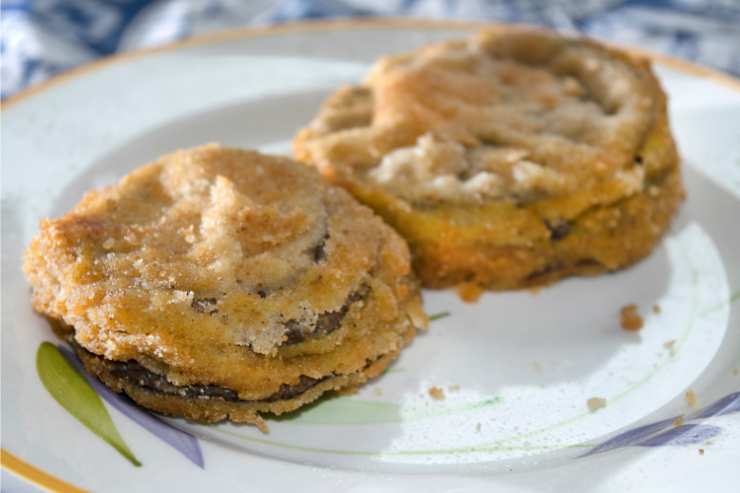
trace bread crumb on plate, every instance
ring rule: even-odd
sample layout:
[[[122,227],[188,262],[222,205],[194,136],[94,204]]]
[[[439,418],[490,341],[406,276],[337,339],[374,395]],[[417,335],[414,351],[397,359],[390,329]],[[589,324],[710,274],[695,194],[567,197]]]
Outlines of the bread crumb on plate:
[[[655,304],[652,308],[653,313],[656,314],[656,315],[661,313],[662,311],[662,310],[659,304]]]
[[[258,430],[264,434],[268,434],[269,432],[269,428],[267,424],[263,418],[259,416],[258,416],[255,421],[255,425],[258,429]]]
[[[630,304],[623,307],[620,312],[620,321],[622,329],[629,331],[639,331],[643,326],[643,320],[638,311],[636,304]]]
[[[667,341],[663,342],[663,347],[668,350],[671,356],[674,356],[676,353],[676,341],[672,339]]]
[[[685,399],[689,407],[693,408],[697,406],[698,400],[695,392],[691,389],[689,389],[685,394]]]
[[[592,397],[587,400],[587,406],[590,412],[594,412],[600,409],[605,408],[607,404],[607,400],[605,398],[597,397]]]
[[[433,386],[428,389],[428,393],[433,399],[438,400],[443,400],[445,399],[445,395],[443,389],[439,388],[440,387]]]

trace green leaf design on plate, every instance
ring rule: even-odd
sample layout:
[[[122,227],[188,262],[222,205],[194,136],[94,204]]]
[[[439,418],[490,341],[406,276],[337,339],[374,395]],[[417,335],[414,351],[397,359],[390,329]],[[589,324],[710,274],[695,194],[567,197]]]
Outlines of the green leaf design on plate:
[[[396,422],[412,421],[461,413],[499,405],[504,401],[500,396],[496,395],[475,401],[455,404],[434,403],[428,407],[420,403],[419,407],[410,407],[391,402],[366,400],[343,396],[324,398],[298,412],[282,416],[277,420],[291,420],[306,424],[327,424],[336,425],[389,423]]]
[[[401,422],[400,405],[388,402],[362,400],[344,397],[335,397],[333,398],[325,399],[297,414],[294,419],[303,423],[320,424],[362,424],[396,422]]]
[[[452,314],[448,311],[443,311],[441,312],[429,315],[428,319],[430,320],[428,321],[434,321],[445,318],[451,315]]]
[[[86,427],[113,447],[124,457],[138,468],[141,464],[129,449],[120,435],[99,396],[83,377],[71,365],[54,345],[48,342],[44,342],[37,349],[36,362],[38,374],[44,386],[55,400]]]

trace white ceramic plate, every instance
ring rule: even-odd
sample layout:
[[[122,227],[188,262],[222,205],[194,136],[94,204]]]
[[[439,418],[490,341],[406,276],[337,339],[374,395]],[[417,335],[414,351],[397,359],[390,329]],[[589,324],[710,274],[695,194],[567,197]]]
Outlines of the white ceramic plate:
[[[31,311],[28,286],[20,270],[21,252],[36,230],[39,218],[63,214],[90,188],[112,183],[133,168],[173,149],[214,141],[287,154],[292,134],[312,117],[323,98],[340,84],[359,80],[377,55],[411,49],[426,42],[458,36],[474,26],[399,21],[309,25],[217,35],[161,50],[115,59],[60,79],[10,103],[3,111],[2,258],[2,443],[4,468],[55,491],[208,491],[245,490],[402,491],[539,490],[620,492],[630,488],[731,491],[740,459],[740,302],[740,197],[740,82],[675,62],[656,62],[657,72],[670,95],[671,121],[683,158],[688,197],[666,238],[648,259],[623,272],[590,279],[571,279],[537,292],[485,293],[477,304],[464,304],[450,291],[424,292],[428,313],[449,312],[413,343],[387,374],[355,395],[327,399],[287,419],[269,420],[269,435],[243,425],[196,426],[179,420],[157,420],[106,394],[102,396],[114,426],[142,467],[136,467],[59,405],[41,383],[36,365],[37,351],[44,340],[58,344],[45,321]],[[646,321],[639,334],[620,329],[619,308],[635,302]],[[592,397],[606,398],[607,407],[591,413],[585,403]],[[442,388],[447,398],[434,401],[427,392],[431,386]],[[693,390],[697,401],[691,408],[684,394]]]

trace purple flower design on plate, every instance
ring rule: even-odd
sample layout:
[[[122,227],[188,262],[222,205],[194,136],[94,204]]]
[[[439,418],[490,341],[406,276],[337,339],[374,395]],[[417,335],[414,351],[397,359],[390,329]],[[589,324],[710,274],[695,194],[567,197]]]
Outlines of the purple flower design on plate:
[[[689,445],[702,443],[716,436],[721,432],[721,428],[712,425],[696,424],[687,424],[672,428],[649,438],[637,444],[639,446],[652,447],[670,445]]]
[[[644,446],[649,447],[669,445],[687,445],[700,443],[718,435],[722,430],[718,426],[699,424],[683,424],[666,430],[669,426],[673,425],[678,416],[627,430],[603,442],[579,457],[583,457],[627,446]],[[708,406],[687,417],[686,420],[701,420],[710,417],[719,416],[740,411],[740,392],[735,392],[720,399]]]
[[[658,422],[637,427],[626,431],[611,438],[590,450],[581,456],[586,456],[599,453],[618,448],[635,445],[652,435],[664,429],[673,422],[676,418],[669,418]]]
[[[735,392],[724,397],[718,400],[714,403],[704,408],[693,415],[692,415],[690,419],[702,419],[713,416],[718,416],[736,412],[740,412],[740,392]]]
[[[73,352],[63,345],[58,345],[59,350],[70,362],[87,380],[100,396],[119,411],[181,453],[188,459],[199,467],[204,469],[204,460],[198,440],[192,435],[169,424],[149,413],[140,409],[126,397],[111,391],[85,370],[81,362]]]

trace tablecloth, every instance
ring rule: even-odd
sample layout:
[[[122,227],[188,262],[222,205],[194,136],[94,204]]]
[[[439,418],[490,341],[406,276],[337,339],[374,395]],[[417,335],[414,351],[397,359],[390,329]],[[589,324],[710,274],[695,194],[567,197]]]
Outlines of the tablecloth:
[[[0,4],[0,49],[1,95],[3,99],[32,84],[37,83],[61,71],[117,52],[152,46],[214,30],[251,25],[261,25],[305,19],[364,16],[402,16],[467,20],[521,22],[545,26],[568,32],[579,32],[598,38],[666,53],[740,75],[740,0],[403,0],[76,0],[3,0]]]

